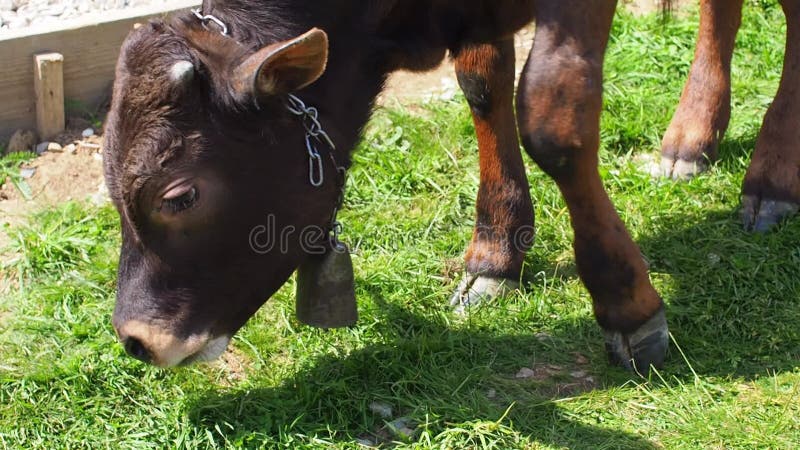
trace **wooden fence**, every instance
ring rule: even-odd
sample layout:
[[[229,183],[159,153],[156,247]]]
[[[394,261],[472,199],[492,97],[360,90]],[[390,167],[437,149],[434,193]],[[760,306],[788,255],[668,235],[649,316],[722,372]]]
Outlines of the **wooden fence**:
[[[121,44],[134,25],[170,12],[197,6],[200,0],[171,0],[158,5],[95,14],[65,22],[56,28],[39,29],[35,28],[0,34],[0,142],[4,142],[17,128],[36,129],[37,123],[35,77],[35,55],[43,53],[57,53],[63,55],[63,96],[68,105],[77,105],[92,111],[109,95],[115,65]]]

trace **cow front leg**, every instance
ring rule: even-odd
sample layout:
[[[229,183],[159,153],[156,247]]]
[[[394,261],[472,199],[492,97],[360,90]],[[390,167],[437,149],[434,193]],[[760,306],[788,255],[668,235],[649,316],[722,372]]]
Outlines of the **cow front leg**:
[[[513,105],[515,59],[513,38],[495,43],[471,46],[454,50],[457,78],[471,108],[480,153],[480,185],[477,200],[477,218],[472,240],[466,252],[466,275],[451,299],[451,303],[459,313],[483,300],[493,298],[517,287],[526,251],[531,247],[533,236],[533,209],[519,144]]]
[[[689,179],[706,170],[710,162],[715,161],[718,155],[718,146],[728,126],[731,112],[731,62],[737,32],[741,22],[742,0],[701,0],[700,26],[694,60],[677,109],[662,142],[662,159],[656,175],[678,179]]]
[[[566,200],[574,231],[574,247],[578,272],[592,298],[596,319],[605,332],[607,349],[613,362],[644,372],[663,363],[668,343],[668,333],[663,302],[651,284],[642,255],[626,230],[606,192],[598,171],[599,121],[602,104],[602,67],[607,41],[616,1],[554,0],[537,4],[537,28],[532,52],[524,70],[518,94],[517,104],[520,131],[525,149],[539,166],[554,179]]]
[[[766,232],[785,218],[796,214],[800,205],[800,54],[800,0],[782,0],[782,5],[787,18],[787,44],[782,79],[774,101],[768,110],[758,139],[752,161],[745,178],[743,186],[743,218],[746,229],[758,232]]]

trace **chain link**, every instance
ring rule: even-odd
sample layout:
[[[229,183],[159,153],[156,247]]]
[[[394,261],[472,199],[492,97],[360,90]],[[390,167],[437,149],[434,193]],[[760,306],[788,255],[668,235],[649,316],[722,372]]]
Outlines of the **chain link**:
[[[338,214],[345,201],[346,173],[346,168],[338,165],[334,154],[336,147],[333,141],[324,129],[319,120],[319,112],[315,107],[307,106],[299,97],[289,93],[286,105],[287,110],[294,115],[300,117],[306,132],[305,140],[309,159],[309,182],[316,188],[323,187],[325,179],[325,170],[322,156],[317,149],[315,142],[327,145],[330,151],[330,157],[338,174],[337,186],[339,193],[329,226],[334,245],[340,250],[347,247],[339,239],[344,227],[338,220]],[[222,36],[229,36],[227,25],[218,18],[212,15],[203,13],[201,8],[190,10],[206,28],[209,21],[220,27]]]
[[[330,231],[335,245],[339,248],[343,245],[339,239],[344,227],[338,220],[338,214],[345,201],[346,168],[338,164],[334,154],[336,147],[332,140],[322,126],[319,120],[319,111],[314,107],[308,106],[295,95],[289,94],[287,98],[286,108],[290,113],[301,118],[303,126],[306,131],[306,143],[309,159],[309,180],[312,186],[320,187],[324,184],[325,174],[323,161],[314,141],[327,145],[330,151],[329,155],[337,173],[337,186],[339,193],[330,224]]]
[[[226,24],[216,17],[212,15],[204,15],[201,9],[197,8],[190,11],[203,23],[204,27],[209,21],[214,23],[221,28],[220,33],[224,36],[228,36],[228,28]]]

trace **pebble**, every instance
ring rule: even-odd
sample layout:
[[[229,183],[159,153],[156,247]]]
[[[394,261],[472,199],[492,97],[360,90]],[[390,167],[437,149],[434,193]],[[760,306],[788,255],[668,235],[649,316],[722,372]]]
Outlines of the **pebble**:
[[[378,446],[378,445],[375,441],[368,439],[360,438],[356,440],[356,443],[360,445],[361,446],[369,448],[374,448]]]
[[[391,431],[398,437],[404,440],[409,440],[413,438],[416,433],[416,429],[415,428],[408,418],[400,418],[388,424]]]
[[[392,418],[393,414],[393,410],[391,406],[384,403],[376,402],[372,402],[369,406],[370,411],[384,419],[388,419]]]
[[[38,141],[38,138],[35,132],[30,130],[17,130],[12,136],[6,149],[7,153],[25,152],[29,152],[34,150]]]
[[[36,152],[39,156],[47,152],[61,152],[64,150],[60,144],[53,142],[42,142],[36,146]]]
[[[91,196],[90,200],[94,205],[99,206],[105,205],[111,201],[108,189],[105,183],[101,182],[96,193]]]
[[[34,168],[21,168],[20,171],[20,176],[24,179],[31,179],[36,173],[36,169]]]
[[[95,132],[93,128],[88,128],[84,130],[83,129],[82,136],[84,138],[89,138],[95,135]]]
[[[515,378],[520,379],[527,379],[532,378],[537,374],[532,369],[528,368],[523,368],[516,374]]]
[[[587,372],[583,371],[574,371],[570,373],[572,377],[577,379],[584,378],[587,376]]]
[[[63,148],[63,151],[69,154],[74,154],[77,150],[77,146],[74,144],[70,144]]]
[[[11,30],[17,30],[31,26],[46,26],[58,25],[61,20],[72,19],[82,15],[129,8],[147,5],[156,5],[165,3],[153,0],[0,0],[0,33]]]

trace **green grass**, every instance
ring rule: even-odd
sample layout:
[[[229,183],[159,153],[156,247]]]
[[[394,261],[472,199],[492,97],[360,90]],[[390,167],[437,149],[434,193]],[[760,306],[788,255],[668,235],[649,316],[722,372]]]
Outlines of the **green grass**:
[[[378,434],[400,448],[579,448],[596,449],[797,448],[800,440],[800,221],[790,222],[771,235],[755,236],[742,232],[737,216],[739,188],[760,122],[779,79],[784,25],[774,2],[749,2],[735,62],[733,122],[721,150],[722,161],[707,175],[683,184],[652,180],[632,163],[634,155],[655,152],[688,71],[697,23],[696,14],[663,25],[658,18],[620,17],[615,26],[608,59],[606,108],[602,131],[602,170],[609,192],[652,266],[652,279],[666,301],[675,345],[665,369],[647,381],[608,366],[586,292],[576,277],[566,208],[550,179],[528,162],[539,235],[526,264],[526,290],[479,309],[466,320],[456,319],[444,304],[458,277],[454,272],[471,232],[477,188],[477,157],[469,114],[463,102],[434,103],[417,115],[395,109],[378,112],[355,159],[345,213],[346,237],[354,246],[361,320],[354,329],[323,332],[300,326],[293,317],[292,281],[263,308],[232,342],[243,371],[235,376],[222,365],[161,372],[124,357],[110,326],[118,234],[115,212],[72,204],[37,216],[14,236],[23,257],[4,269],[16,273],[19,289],[0,301],[0,446],[11,448],[359,448],[356,439]],[[392,407],[394,417],[407,417],[417,432],[412,436],[394,435],[368,406],[375,401]],[[514,378],[523,366],[547,375],[530,379]]]
[[[20,172],[20,167],[25,163],[35,158],[35,154],[24,152],[17,152],[3,155],[4,151],[1,145],[0,148],[0,175],[0,188],[7,182],[12,183],[26,199],[30,199],[32,195],[30,187],[23,177]]]

